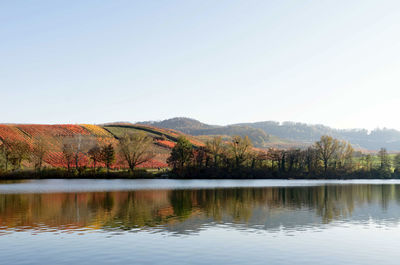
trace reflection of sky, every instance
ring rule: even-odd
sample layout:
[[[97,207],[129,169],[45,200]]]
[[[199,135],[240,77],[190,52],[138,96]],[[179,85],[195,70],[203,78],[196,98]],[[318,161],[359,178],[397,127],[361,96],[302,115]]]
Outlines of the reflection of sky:
[[[41,193],[64,192],[104,191],[120,191],[143,190],[181,189],[221,188],[259,187],[301,187],[331,185],[358,184],[400,184],[400,180],[279,180],[275,179],[271,180],[250,180],[246,179],[240,180],[180,180],[167,179],[147,180],[100,180],[80,179],[76,180],[54,179],[44,179],[42,180],[4,181],[0,181],[0,194],[25,193]]]
[[[73,234],[59,234],[45,233],[32,236],[30,232],[16,233],[0,237],[2,263],[12,264],[108,264],[112,263],[127,264],[255,264],[398,264],[398,249],[399,227],[379,227],[374,222],[363,224],[330,224],[321,229],[312,229],[304,231],[296,230],[289,233],[281,230],[271,233],[256,231],[242,231],[221,226],[216,226],[192,235],[186,235],[178,237],[167,234],[146,232],[132,233],[127,232],[111,235],[106,233],[94,232],[81,235]]]
[[[382,183],[392,184],[397,182],[376,181],[374,186],[362,181],[330,181],[326,182],[310,181],[171,181],[165,180],[137,181],[47,180],[2,185],[2,190],[10,186],[13,194],[0,194],[0,259],[1,264],[226,264],[398,264],[398,243],[400,236],[400,210],[398,185],[382,185]],[[78,189],[114,190],[122,185],[137,192],[115,192],[48,193],[55,188],[66,191]],[[33,227],[29,227],[30,221],[24,225],[24,211],[29,211]],[[4,218],[11,218],[12,227],[1,227]],[[235,186],[254,186],[256,188],[231,189]],[[214,186],[215,189],[204,189],[203,185]],[[156,190],[147,190],[153,183]],[[362,183],[366,185],[347,185],[350,183]],[[19,188],[24,194],[14,194]],[[134,224],[144,223],[135,229]],[[171,186],[175,190],[165,190]],[[27,194],[38,191],[42,193]],[[178,217],[177,212],[184,214]]]

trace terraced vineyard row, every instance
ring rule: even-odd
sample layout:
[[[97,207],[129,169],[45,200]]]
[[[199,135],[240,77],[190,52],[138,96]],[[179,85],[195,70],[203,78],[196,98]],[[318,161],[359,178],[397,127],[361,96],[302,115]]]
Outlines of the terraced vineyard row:
[[[49,167],[67,167],[67,163],[62,152],[62,148],[65,140],[80,135],[84,137],[89,137],[94,140],[101,146],[111,144],[116,148],[118,144],[118,139],[126,133],[132,133],[143,132],[152,137],[154,142],[151,148],[156,155],[152,160],[141,165],[142,168],[162,168],[168,166],[166,162],[171,150],[174,146],[178,137],[183,134],[176,131],[157,128],[149,126],[127,124],[102,126],[86,124],[78,125],[10,125],[0,125],[0,141],[4,139],[13,141],[26,142],[32,149],[35,139],[41,138],[45,143],[48,150],[44,159],[44,166]],[[120,155],[117,154],[113,168],[127,168],[127,165]],[[79,159],[79,166],[92,166],[92,163],[86,155]],[[187,136],[190,141],[196,146],[200,146],[204,144],[191,136]],[[28,162],[24,162],[25,166],[33,166]],[[97,166],[104,166],[100,162]]]

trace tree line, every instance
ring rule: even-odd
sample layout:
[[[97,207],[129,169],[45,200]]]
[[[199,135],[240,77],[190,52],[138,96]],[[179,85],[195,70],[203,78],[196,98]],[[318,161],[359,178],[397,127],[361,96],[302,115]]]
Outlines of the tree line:
[[[377,157],[370,154],[364,154],[355,150],[349,142],[339,140],[329,136],[323,136],[310,147],[302,149],[291,149],[285,150],[272,148],[265,150],[254,148],[250,139],[246,136],[233,136],[229,141],[224,141],[222,137],[217,136],[206,142],[205,146],[196,148],[184,137],[179,138],[169,157],[168,162],[176,176],[181,177],[228,178],[232,177],[255,178],[389,178],[400,177],[400,154],[395,155],[393,159],[383,147],[379,152]]]
[[[62,161],[58,161],[66,168],[69,173],[81,173],[90,169],[94,172],[101,168],[105,168],[108,172],[115,167],[117,157],[126,164],[131,173],[140,165],[153,159],[155,154],[152,150],[153,138],[143,133],[135,133],[133,134],[126,134],[118,139],[117,143],[101,143],[96,137],[78,134],[70,137],[64,137],[59,139],[58,144],[62,154]],[[37,171],[41,171],[44,167],[45,162],[51,154],[52,150],[51,144],[43,137],[33,137],[31,143],[12,139],[0,139],[0,172],[7,173],[21,170],[23,164],[30,164]]]
[[[267,150],[254,148],[252,142],[248,136],[234,136],[226,140],[219,136],[214,137],[207,141],[204,146],[193,146],[189,140],[182,136],[178,138],[167,161],[171,169],[172,177],[199,178],[340,178],[395,178],[400,177],[400,153],[392,157],[383,147],[377,155],[365,154],[355,151],[349,142],[339,140],[329,136],[323,136],[310,147],[301,149],[277,149],[271,148]],[[60,138],[58,142],[62,155],[62,165],[67,168],[67,172],[80,175],[90,170],[93,174],[104,168],[108,172],[116,167],[117,160],[122,161],[130,172],[134,172],[138,166],[152,160],[155,156],[153,149],[154,139],[145,133],[132,133],[123,135],[113,143],[101,143],[96,137],[81,135]],[[7,139],[2,139],[0,143],[0,172],[19,171],[23,164],[29,163],[39,173],[44,167],[52,149],[51,143],[42,137],[35,137],[29,142]]]

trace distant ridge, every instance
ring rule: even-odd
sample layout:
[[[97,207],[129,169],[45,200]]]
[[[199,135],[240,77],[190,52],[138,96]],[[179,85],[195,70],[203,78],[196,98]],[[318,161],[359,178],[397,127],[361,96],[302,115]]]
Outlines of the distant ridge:
[[[242,123],[223,126],[206,124],[192,118],[178,117],[160,121],[148,121],[138,123],[163,128],[173,129],[196,136],[215,135],[248,135],[257,147],[280,146],[287,147],[304,146],[309,145],[316,141],[323,135],[330,135],[336,138],[351,142],[356,148],[374,151],[378,150],[383,147],[391,151],[400,151],[400,131],[385,128],[381,129],[378,128],[370,132],[365,129],[336,129],[320,124],[316,125],[289,121],[284,122],[268,121],[249,123]]]
[[[258,128],[253,128],[249,126],[241,125],[230,125],[226,126],[210,125],[206,124],[194,119],[181,117],[177,117],[161,121],[153,121],[139,122],[138,124],[148,125],[151,126],[176,130],[188,134],[195,136],[206,136],[217,135],[232,136],[234,135],[249,136],[249,137],[257,147],[267,147],[271,140],[271,136],[264,131]]]

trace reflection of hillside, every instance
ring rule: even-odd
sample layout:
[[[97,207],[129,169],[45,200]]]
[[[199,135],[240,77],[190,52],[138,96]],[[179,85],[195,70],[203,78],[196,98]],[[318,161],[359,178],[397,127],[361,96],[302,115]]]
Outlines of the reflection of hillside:
[[[396,185],[329,185],[325,186],[303,187],[246,188],[188,190],[171,190],[116,192],[61,193],[53,194],[0,194],[0,230],[15,229],[56,229],[65,230],[78,228],[111,230],[118,229],[126,230],[137,229],[145,229],[154,230],[153,227],[157,227],[157,231],[168,231],[178,233],[189,233],[217,223],[234,226],[241,226],[269,230],[282,227],[288,229],[314,226],[342,219],[360,222],[366,222],[371,218],[377,221],[391,221],[396,222],[400,217],[399,205],[400,195]]]

